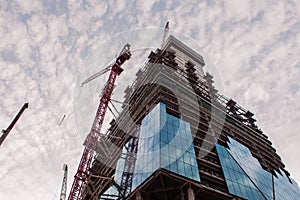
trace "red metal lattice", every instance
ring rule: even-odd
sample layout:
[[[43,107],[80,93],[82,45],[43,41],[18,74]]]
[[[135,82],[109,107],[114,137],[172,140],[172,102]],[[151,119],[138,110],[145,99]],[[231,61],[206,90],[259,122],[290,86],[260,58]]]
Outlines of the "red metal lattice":
[[[106,111],[108,107],[108,104],[111,98],[114,87],[114,85],[116,78],[123,70],[121,66],[124,62],[130,58],[131,54],[130,53],[129,47],[128,43],[121,52],[113,65],[108,79],[101,96],[100,102],[93,124],[89,134],[86,141],[86,145],[78,167],[68,200],[82,200],[82,191],[86,183],[86,179],[88,178],[90,165],[93,158],[93,156],[100,134],[101,129],[104,119]]]

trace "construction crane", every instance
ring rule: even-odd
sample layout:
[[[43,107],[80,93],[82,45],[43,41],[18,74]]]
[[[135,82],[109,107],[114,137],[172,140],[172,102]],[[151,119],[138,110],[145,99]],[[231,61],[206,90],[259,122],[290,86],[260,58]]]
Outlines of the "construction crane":
[[[130,50],[130,45],[126,44],[119,55],[111,66],[111,71],[109,77],[103,90],[101,96],[100,101],[92,127],[87,137],[84,150],[74,179],[68,200],[82,200],[82,191],[86,183],[86,181],[89,175],[89,170],[90,166],[93,156],[100,134],[101,129],[108,106],[108,104],[111,98],[114,87],[114,84],[117,76],[121,74],[123,70],[121,66],[125,61],[130,59],[131,55]],[[87,83],[93,79],[89,78],[84,82]]]
[[[17,115],[12,122],[8,127],[6,130],[2,130],[2,134],[3,133],[1,137],[0,138],[0,146],[1,146],[5,139],[8,135],[18,120],[22,114],[25,110],[26,109],[28,108],[29,104],[30,103],[24,103],[24,104],[20,110]]]
[[[66,198],[67,184],[68,168],[67,164],[65,164],[63,165],[64,175],[62,184],[60,196],[60,200],[65,200]]]

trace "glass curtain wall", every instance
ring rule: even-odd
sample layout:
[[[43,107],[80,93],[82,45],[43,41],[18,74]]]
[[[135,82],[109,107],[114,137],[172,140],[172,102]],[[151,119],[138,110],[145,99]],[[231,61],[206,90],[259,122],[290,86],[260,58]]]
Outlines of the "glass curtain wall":
[[[277,176],[274,176],[269,172],[263,169],[257,159],[253,157],[250,151],[247,147],[228,136],[228,149],[222,146],[217,144],[216,147],[229,192],[232,194],[251,200],[262,199],[272,200],[274,195],[273,194],[273,188],[274,186],[275,200],[295,200],[300,198],[300,190],[296,182],[291,179],[291,182],[281,170],[278,171],[281,173],[275,172]]]
[[[137,155],[132,183],[132,191],[138,186],[159,168],[162,168],[196,181],[200,182],[200,178],[193,144],[192,134],[190,128],[190,124],[182,120],[171,115],[166,112],[166,105],[162,103],[158,103],[145,117],[142,121],[140,129]],[[118,161],[116,167],[116,171],[114,180],[117,184],[121,183],[122,174],[123,174],[126,155],[126,149],[124,146],[122,155]],[[116,197],[109,196],[112,199],[117,199],[118,191],[115,186],[111,186],[103,195],[100,199],[106,199],[107,195],[116,195]]]
[[[166,105],[162,103],[158,103],[146,117],[142,121],[139,138],[138,150],[132,189],[138,186],[154,172],[158,169],[162,168],[191,179],[198,181],[200,180],[193,143],[192,136],[189,123],[182,120],[171,115],[166,112]]]

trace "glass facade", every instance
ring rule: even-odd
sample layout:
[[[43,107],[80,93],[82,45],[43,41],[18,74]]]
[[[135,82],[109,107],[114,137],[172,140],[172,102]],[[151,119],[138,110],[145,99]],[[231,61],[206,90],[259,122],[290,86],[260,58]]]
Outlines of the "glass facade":
[[[216,147],[228,189],[230,193],[250,200],[255,199],[262,199],[273,200],[273,188],[272,177],[274,180],[275,199],[290,200],[299,199],[300,195],[300,191],[298,185],[293,181],[293,183],[289,182],[288,178],[282,172],[281,174],[277,173],[277,177],[272,175],[272,174],[262,168],[258,160],[253,157],[249,149],[240,143],[229,137],[228,136],[229,142],[228,143],[229,149],[217,144]]]
[[[132,191],[158,169],[162,168],[196,181],[200,182],[200,178],[194,149],[192,136],[189,123],[186,122],[167,113],[165,104],[159,103],[146,115],[142,121],[139,131],[139,139],[136,160],[132,182]],[[295,200],[300,199],[300,190],[296,182],[289,178],[280,170],[273,175],[262,168],[258,160],[252,156],[251,151],[247,147],[228,136],[228,148],[216,143],[216,148],[229,193],[245,199],[254,200]],[[120,185],[124,169],[124,165],[127,151],[124,146],[121,157],[118,161],[116,167],[116,172],[114,178],[115,182]],[[116,199],[119,192],[115,186],[111,186],[102,196],[104,200],[107,195],[117,195],[114,197],[110,196],[111,199]]]
[[[100,200],[113,199],[119,199],[118,195],[119,193],[118,189],[114,186],[112,186],[114,185],[110,186],[108,190],[106,190],[106,192],[102,194],[102,197],[101,195]]]
[[[216,146],[218,154],[226,182],[229,192],[230,193],[246,199],[261,200],[266,199],[263,195],[254,184],[252,181],[238,164],[230,154],[225,147],[222,146],[217,144]]]
[[[133,189],[139,185],[155,171],[160,168],[163,168],[186,177],[200,182],[200,178],[193,144],[192,136],[189,123],[166,113],[166,105],[162,103],[158,103],[146,117],[142,121],[139,138],[137,158],[135,166],[135,172],[133,178],[133,183],[132,187]]]
[[[300,191],[299,187],[296,182],[295,182],[292,178],[290,183],[287,177],[286,177],[282,171],[280,171],[281,175],[277,172],[276,171],[276,176],[274,176],[274,184],[275,194],[276,200],[296,200],[300,199]]]
[[[158,103],[145,117],[142,121],[140,129],[137,155],[132,183],[132,191],[145,180],[154,172],[159,168],[163,168],[183,176],[200,182],[200,178],[194,149],[192,135],[189,123],[182,120],[171,115],[166,112],[166,105],[162,103]],[[117,184],[120,184],[124,169],[126,150],[124,146],[121,158],[117,162],[115,175],[114,179]],[[105,199],[106,195],[118,195],[118,191],[115,186],[111,186],[102,196],[100,199]],[[115,198],[110,196],[111,199],[117,199],[117,196]]]
[[[249,177],[263,194],[267,199],[272,199],[272,174],[262,168],[258,160],[252,156],[250,150],[243,145],[233,139],[229,137],[229,141],[228,146],[229,144],[230,153],[235,159]]]
[[[122,152],[121,156],[117,162],[116,167],[115,175],[114,177],[114,181],[117,183],[115,184],[121,185],[121,181],[124,170],[125,161],[126,155],[126,153],[127,151],[125,146],[122,150]],[[100,198],[101,199],[107,199],[108,195],[109,197],[109,199],[119,199],[118,194],[119,196],[119,190],[113,185],[106,190]]]

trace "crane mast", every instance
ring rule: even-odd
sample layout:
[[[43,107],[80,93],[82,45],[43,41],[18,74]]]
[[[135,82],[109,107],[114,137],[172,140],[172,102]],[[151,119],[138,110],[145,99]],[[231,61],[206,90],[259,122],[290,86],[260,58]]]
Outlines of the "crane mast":
[[[80,161],[70,193],[68,200],[82,200],[82,191],[86,183],[86,179],[88,178],[90,165],[93,158],[93,156],[100,134],[101,129],[104,119],[106,111],[108,107],[108,104],[111,98],[114,87],[114,84],[117,76],[121,74],[123,70],[121,67],[122,64],[131,57],[130,49],[130,45],[126,44],[120,54],[116,59],[116,60],[112,65],[110,74],[102,93],[100,101],[92,127],[87,137],[86,144]]]
[[[64,200],[66,199],[67,183],[68,170],[68,166],[65,164],[63,165],[64,175],[62,184],[60,196],[60,200]]]

